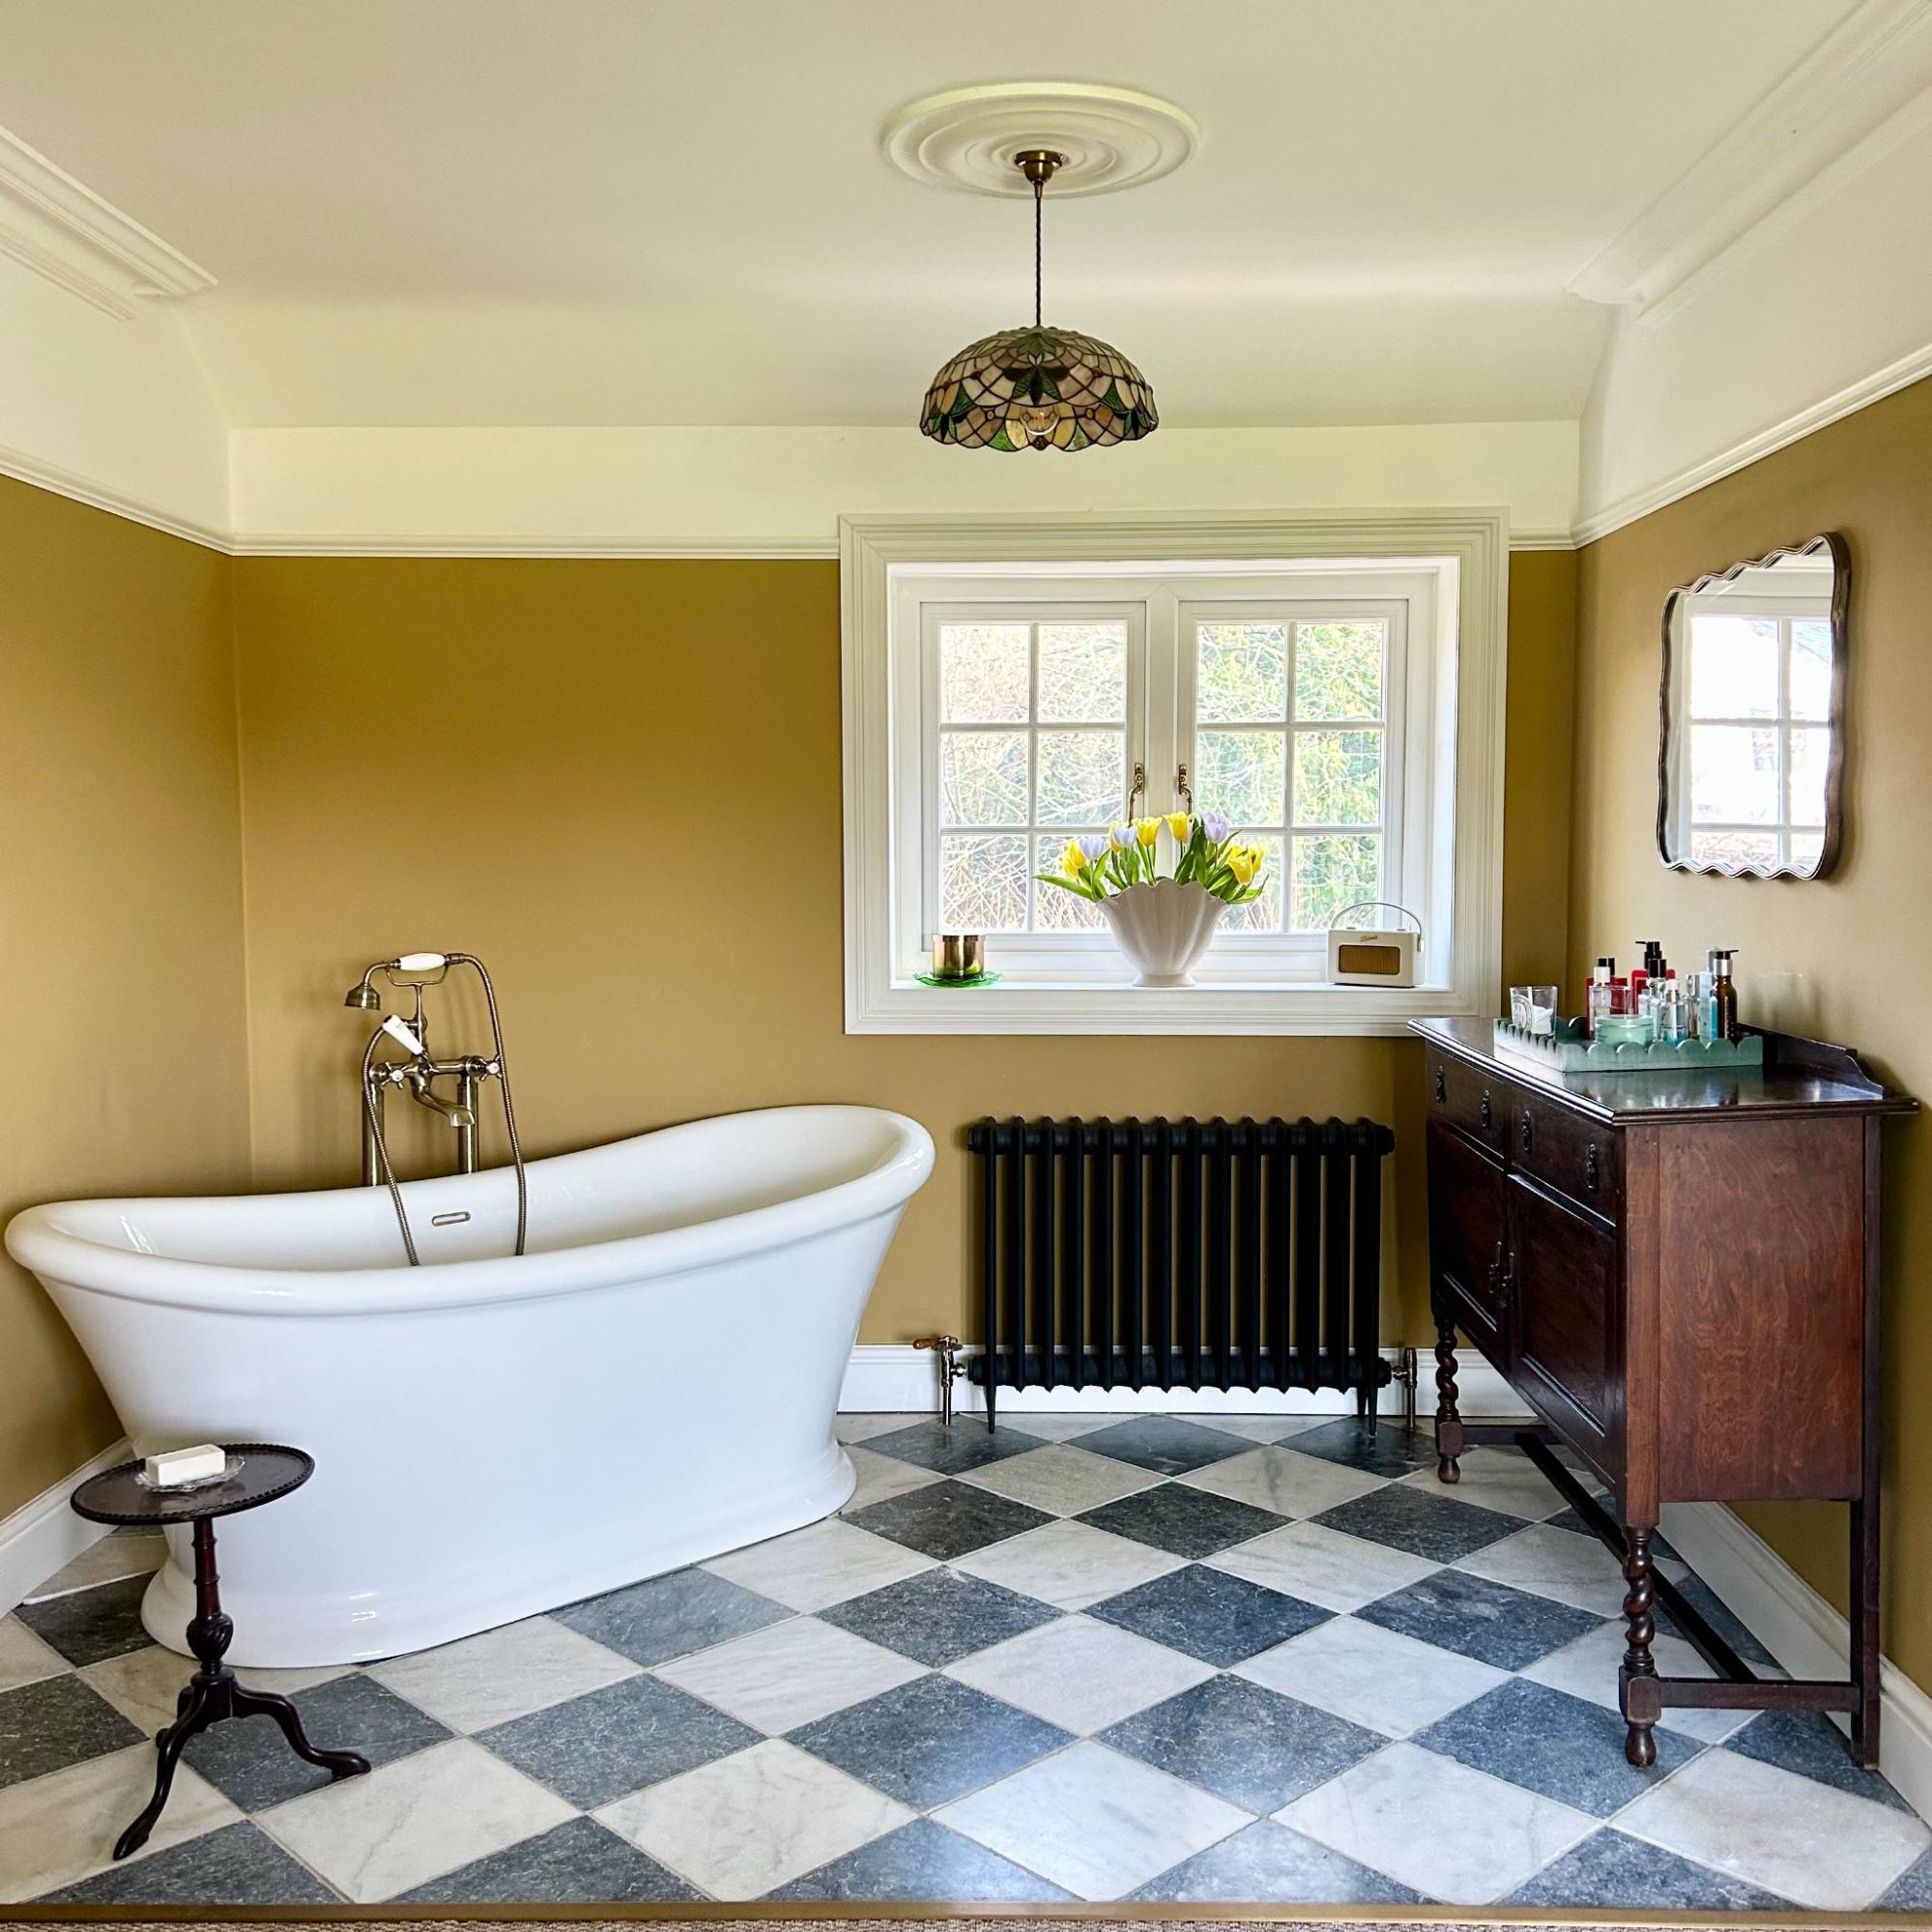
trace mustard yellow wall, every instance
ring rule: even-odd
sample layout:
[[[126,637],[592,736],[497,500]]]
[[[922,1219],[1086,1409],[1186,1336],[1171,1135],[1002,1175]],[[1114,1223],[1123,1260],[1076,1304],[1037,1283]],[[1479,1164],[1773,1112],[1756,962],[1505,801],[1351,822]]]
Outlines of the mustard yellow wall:
[[[0,1220],[32,1201],[76,1195],[236,1189],[247,1184],[240,845],[228,561],[193,545],[8,479],[0,483],[0,1062],[6,1073],[0,1118]],[[32,1278],[0,1257],[0,1515],[64,1477],[119,1432],[105,1399],[52,1306]]]
[[[1932,844],[1932,649],[1927,649],[1932,585],[1932,384],[1920,383],[1615,533],[1579,554],[1575,803],[1570,955],[1572,988],[1598,952],[1629,953],[1633,937],[1658,935],[1674,959],[1690,964],[1711,944],[1738,946],[1743,1017],[1855,1045],[1885,1079],[1932,1100],[1932,1044],[1924,1010],[1932,908],[1925,885]],[[1852,553],[1847,846],[1833,878],[1811,883],[1725,880],[1666,873],[1654,847],[1659,613],[1668,589],[1700,573],[1827,530],[1843,532]],[[1885,1346],[1887,1651],[1918,1683],[1932,1682],[1932,1410],[1922,1399],[1922,1368],[1932,1357],[1932,1136],[1918,1120],[1889,1131]],[[1740,1513],[1816,1586],[1843,1607],[1846,1560],[1843,1509],[1787,1507]]]

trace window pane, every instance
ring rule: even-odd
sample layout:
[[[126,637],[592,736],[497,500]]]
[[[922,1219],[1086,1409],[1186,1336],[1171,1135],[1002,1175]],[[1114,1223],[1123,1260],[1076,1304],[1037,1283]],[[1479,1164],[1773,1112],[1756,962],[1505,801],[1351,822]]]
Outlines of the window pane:
[[[1790,841],[1790,855],[1792,863],[1800,870],[1807,873],[1814,870],[1822,856],[1823,832],[1800,832],[1792,833]]]
[[[1778,666],[1776,621],[1707,612],[1692,615],[1690,706],[1694,717],[1775,717],[1778,707]]]
[[[1263,890],[1260,898],[1245,906],[1231,907],[1223,914],[1221,929],[1232,932],[1258,932],[1279,933],[1282,929],[1283,904],[1283,841],[1278,837],[1265,836],[1243,841],[1261,848],[1267,855],[1261,881]]]
[[[1775,832],[1723,831],[1697,831],[1692,833],[1690,857],[1695,864],[1773,865],[1778,860],[1778,839]]]
[[[1204,732],[1198,733],[1196,793],[1197,807],[1222,811],[1237,828],[1277,825],[1283,822],[1286,768],[1285,735],[1274,732]]]
[[[1027,822],[1027,735],[1023,732],[942,733],[940,740],[940,822],[945,825],[982,826],[1024,825]]]
[[[1040,732],[1037,742],[1038,774],[1036,822],[1042,825],[1103,825],[1120,818],[1125,808],[1125,734],[1120,732]]]
[[[1297,626],[1294,687],[1295,715],[1302,719],[1355,719],[1382,717],[1386,624],[1376,623],[1304,623]]]
[[[1802,727],[1790,730],[1790,822],[1802,825],[1822,826],[1826,820],[1826,781],[1831,740],[1829,728]]]
[[[1260,722],[1284,720],[1287,713],[1287,628],[1284,622],[1258,622],[1242,624],[1203,623],[1197,627],[1197,716],[1205,722]]]
[[[1126,715],[1126,624],[1118,621],[1039,625],[1038,718],[1048,722],[1124,722]]]
[[[940,921],[943,931],[978,933],[1016,932],[1024,930],[1028,898],[1027,841],[1024,834],[974,835],[947,834],[939,839]]]
[[[1791,714],[1796,717],[1829,721],[1832,635],[1829,622],[1798,620],[1791,627]]]
[[[1780,817],[1777,732],[1770,728],[1698,725],[1691,730],[1691,802],[1693,820],[1737,824],[1775,823]]]
[[[1297,734],[1295,745],[1294,814],[1295,823],[1361,825],[1381,823],[1381,761],[1383,734],[1378,731],[1341,732],[1315,731]]]
[[[941,721],[949,723],[1024,722],[1028,716],[1029,664],[1029,625],[1022,624],[942,624],[939,631]]]
[[[1034,885],[1035,930],[1053,933],[1081,932],[1104,930],[1107,923],[1098,906],[1068,891],[1036,881]],[[1067,834],[1055,832],[1038,837],[1034,872],[1060,875],[1064,852],[1069,842]]]
[[[1375,900],[1381,896],[1380,874],[1381,838],[1379,834],[1297,837],[1292,846],[1291,915],[1293,930],[1326,930],[1339,912],[1356,902]]]

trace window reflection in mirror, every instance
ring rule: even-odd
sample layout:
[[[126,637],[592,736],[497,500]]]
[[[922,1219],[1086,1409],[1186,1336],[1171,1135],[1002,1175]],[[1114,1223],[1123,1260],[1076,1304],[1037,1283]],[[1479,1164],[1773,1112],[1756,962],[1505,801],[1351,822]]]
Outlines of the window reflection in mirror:
[[[1665,612],[1658,840],[1664,862],[1683,869],[1746,876],[1817,877],[1829,870],[1838,849],[1848,558],[1841,538],[1829,534],[1705,577],[1671,593]]]

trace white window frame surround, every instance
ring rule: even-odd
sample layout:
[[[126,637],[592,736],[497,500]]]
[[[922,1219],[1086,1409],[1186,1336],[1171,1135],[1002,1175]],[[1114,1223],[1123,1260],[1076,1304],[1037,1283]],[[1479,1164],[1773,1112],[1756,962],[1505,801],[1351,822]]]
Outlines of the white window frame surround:
[[[1493,1013],[1499,980],[1508,540],[1507,512],[1487,508],[1306,514],[882,515],[841,518],[845,845],[846,1030],[851,1033],[1396,1035],[1416,1016]],[[907,906],[899,856],[907,811],[922,812],[918,780],[896,751],[910,703],[915,733],[920,693],[907,691],[904,585],[943,583],[952,602],[974,603],[986,588],[1048,567],[1055,579],[1083,572],[1096,578],[1095,601],[1119,601],[1110,588],[1134,575],[1186,578],[1208,591],[1215,578],[1279,578],[1282,603],[1342,573],[1360,600],[1365,571],[1427,599],[1429,701],[1389,726],[1405,732],[1411,771],[1427,739],[1427,774],[1403,801],[1407,891],[1418,865],[1431,868],[1431,913],[1416,989],[1341,988],[1276,959],[1259,974],[1239,935],[1226,936],[1193,989],[1137,989],[1116,952],[1091,947],[1072,971],[1041,971],[1033,961],[1000,986],[959,995],[923,988],[913,976],[926,941],[919,906]],[[1162,808],[1167,776],[1149,765],[1150,809]]]

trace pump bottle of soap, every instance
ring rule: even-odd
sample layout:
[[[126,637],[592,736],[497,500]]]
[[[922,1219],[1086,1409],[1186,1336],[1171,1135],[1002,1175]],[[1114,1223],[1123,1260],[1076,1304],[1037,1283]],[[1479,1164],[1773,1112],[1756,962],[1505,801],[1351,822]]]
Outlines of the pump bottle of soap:
[[[1705,1036],[1708,1041],[1736,1043],[1740,1036],[1737,993],[1733,976],[1734,949],[1714,949],[1708,952],[1709,977]]]

